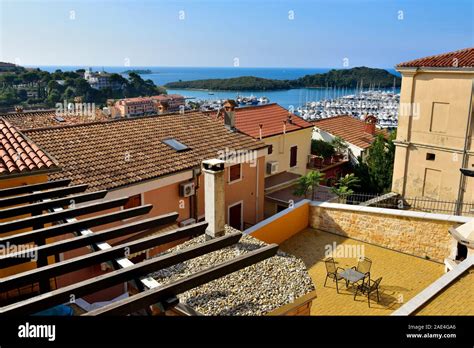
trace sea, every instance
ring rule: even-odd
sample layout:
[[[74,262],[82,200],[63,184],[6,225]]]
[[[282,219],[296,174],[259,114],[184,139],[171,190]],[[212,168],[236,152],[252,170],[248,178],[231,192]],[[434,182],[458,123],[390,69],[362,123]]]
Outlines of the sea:
[[[91,66],[93,71],[104,71],[112,73],[119,73],[126,77],[125,70],[149,70],[153,73],[141,75],[143,79],[150,79],[157,85],[163,85],[169,82],[208,79],[231,78],[245,76],[252,76],[264,78],[285,80],[294,79],[308,75],[328,72],[332,68],[257,68],[235,67],[146,67],[132,66],[128,67],[106,66]],[[334,98],[357,93],[354,88],[330,88],[302,88],[286,90],[266,91],[243,90],[239,91],[201,90],[179,89],[167,89],[169,94],[180,94],[191,100],[196,99],[213,101],[244,96],[267,97],[271,102],[275,102],[286,108],[301,106],[308,102]],[[53,72],[59,69],[63,71],[74,71],[78,69],[86,69],[90,66],[34,66],[49,72]],[[395,69],[385,69],[396,76],[401,76]],[[399,92],[399,88],[388,88],[389,91]]]

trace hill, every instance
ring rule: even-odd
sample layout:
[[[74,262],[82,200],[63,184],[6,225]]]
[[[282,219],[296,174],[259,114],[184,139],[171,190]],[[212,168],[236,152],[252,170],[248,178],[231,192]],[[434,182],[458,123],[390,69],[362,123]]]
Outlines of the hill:
[[[355,88],[361,81],[365,87],[370,84],[382,88],[392,87],[395,79],[395,86],[399,87],[401,83],[400,78],[383,69],[377,69],[365,67],[357,67],[350,69],[333,69],[326,73],[309,75],[293,80],[281,80],[260,78],[252,76],[245,76],[236,78],[220,79],[209,79],[189,81],[184,81],[170,82],[164,86],[172,89],[197,89],[220,90],[279,90],[308,87],[320,88],[328,86],[335,87],[350,87]]]

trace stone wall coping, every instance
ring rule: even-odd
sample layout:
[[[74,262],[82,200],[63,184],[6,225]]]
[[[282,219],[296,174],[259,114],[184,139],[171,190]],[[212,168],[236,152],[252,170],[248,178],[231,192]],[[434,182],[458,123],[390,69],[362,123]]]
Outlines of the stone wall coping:
[[[465,272],[469,269],[474,266],[474,255],[471,255],[451,270],[443,275],[418,294],[390,315],[397,316],[405,316],[410,315],[426,303],[437,294],[444,289],[451,283],[459,277]]]
[[[311,201],[310,206],[325,208],[330,209],[351,211],[360,212],[389,215],[404,217],[410,217],[415,218],[450,222],[463,224],[468,222],[472,220],[472,217],[461,216],[444,214],[439,214],[422,212],[405,210],[401,210],[385,208],[371,207],[356,205],[343,204],[337,203],[333,203],[318,201]]]
[[[298,208],[307,204],[309,204],[310,200],[306,199],[304,199],[300,201],[296,203],[295,203],[293,207],[289,207],[278,213],[266,219],[265,219],[243,231],[244,234],[251,234],[256,231],[260,229],[266,225],[271,223],[277,220],[285,215],[289,213],[291,213],[292,209]]]

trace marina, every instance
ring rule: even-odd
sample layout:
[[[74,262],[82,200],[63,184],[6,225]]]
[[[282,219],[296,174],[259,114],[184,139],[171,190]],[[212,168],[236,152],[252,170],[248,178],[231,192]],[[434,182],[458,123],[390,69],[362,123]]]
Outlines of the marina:
[[[392,129],[397,127],[398,123],[398,113],[400,98],[400,94],[386,91],[376,90],[370,90],[354,94],[348,95],[333,99],[325,99],[318,101],[308,102],[303,106],[296,108],[295,113],[299,116],[308,121],[313,121],[343,115],[347,115],[361,119],[368,114],[373,115],[377,117],[379,127]]]

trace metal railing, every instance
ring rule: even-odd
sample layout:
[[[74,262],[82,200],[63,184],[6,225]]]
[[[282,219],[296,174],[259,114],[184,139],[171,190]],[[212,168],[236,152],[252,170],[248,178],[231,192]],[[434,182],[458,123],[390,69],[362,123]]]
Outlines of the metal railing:
[[[355,193],[342,197],[336,197],[331,200],[331,202],[337,202],[354,205],[361,205],[384,208],[404,210],[420,211],[424,212],[446,214],[453,215],[474,216],[474,202],[460,202],[455,200],[451,201],[447,200],[439,200],[426,197],[403,197],[400,195],[391,193],[387,194]]]

